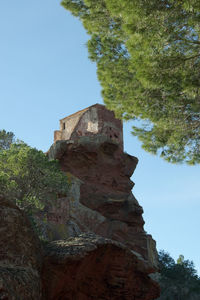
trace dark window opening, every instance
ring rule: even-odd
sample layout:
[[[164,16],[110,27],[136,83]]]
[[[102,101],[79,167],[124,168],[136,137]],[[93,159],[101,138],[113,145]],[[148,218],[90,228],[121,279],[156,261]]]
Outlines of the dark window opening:
[[[118,137],[115,133],[114,136],[115,138],[119,138]]]
[[[65,123],[63,123],[63,130],[65,130]]]

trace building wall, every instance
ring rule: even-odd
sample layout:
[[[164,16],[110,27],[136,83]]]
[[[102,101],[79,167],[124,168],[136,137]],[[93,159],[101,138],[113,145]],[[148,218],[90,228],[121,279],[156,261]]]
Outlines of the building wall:
[[[84,111],[79,112],[81,113],[77,113],[71,116],[67,117],[66,118],[61,120],[60,123],[61,138],[62,140],[66,140],[70,139],[72,134],[75,129],[76,126],[84,112]],[[65,129],[63,129],[63,125],[65,122]]]
[[[65,140],[74,139],[78,138],[82,136],[91,136],[99,134],[106,136],[112,141],[118,143],[123,150],[123,135],[122,124],[121,120],[115,118],[114,112],[107,109],[102,105],[97,104],[92,106],[65,118],[60,121],[60,131],[56,131],[54,137],[54,142],[57,140]]]
[[[54,142],[58,140],[61,140],[61,131],[60,130],[56,130],[55,132],[54,130]]]
[[[96,134],[100,133],[99,132],[99,122],[97,110],[98,110],[97,107],[92,107],[86,111],[81,117],[76,127],[71,136],[72,139],[77,137],[84,136],[88,136]]]

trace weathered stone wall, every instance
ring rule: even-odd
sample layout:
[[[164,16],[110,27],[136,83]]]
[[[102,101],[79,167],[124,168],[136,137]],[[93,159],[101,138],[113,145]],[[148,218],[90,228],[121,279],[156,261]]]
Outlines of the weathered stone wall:
[[[62,135],[60,130],[56,130],[55,132],[54,130],[54,141],[61,140],[62,140]]]
[[[82,136],[93,136],[99,134],[106,136],[111,140],[119,144],[122,149],[123,147],[123,139],[122,122],[114,117],[114,112],[108,110],[102,105],[96,104],[72,115],[60,120],[60,131],[55,131],[54,136],[54,143],[58,140],[68,140],[72,139],[73,140],[78,138]]]
[[[85,110],[82,111],[65,118],[60,121],[60,126],[61,138],[59,139],[64,140],[69,140],[77,125],[79,121],[83,114],[84,114]],[[63,124],[65,124],[65,129],[63,129]]]
[[[87,110],[84,113],[80,119],[74,131],[73,133],[72,131],[71,139],[73,139],[77,137],[93,134],[97,134],[99,131],[99,122],[97,109],[96,107],[92,107]]]

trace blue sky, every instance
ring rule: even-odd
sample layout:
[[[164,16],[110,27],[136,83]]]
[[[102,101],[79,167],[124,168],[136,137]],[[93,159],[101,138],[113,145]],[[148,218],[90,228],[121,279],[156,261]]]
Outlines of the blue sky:
[[[14,1],[0,0],[0,7],[0,129],[14,132],[16,136],[32,146],[47,152],[53,141],[53,131],[59,128],[59,119],[95,103],[103,103],[101,95],[101,88],[97,80],[95,64],[90,62],[85,44],[88,38],[80,22],[69,14],[65,9],[60,6],[60,1],[50,0],[38,0],[30,1],[24,0]],[[184,165],[172,165],[160,159],[145,152],[141,148],[137,139],[130,134],[131,122],[124,125],[124,136],[125,150],[130,154],[139,157],[139,163],[132,179],[136,183],[133,192],[144,210],[145,230],[152,235],[157,242],[157,248],[167,250],[176,260],[180,253],[187,259],[193,260],[200,275],[200,242],[199,238],[200,218],[200,166],[191,167]]]

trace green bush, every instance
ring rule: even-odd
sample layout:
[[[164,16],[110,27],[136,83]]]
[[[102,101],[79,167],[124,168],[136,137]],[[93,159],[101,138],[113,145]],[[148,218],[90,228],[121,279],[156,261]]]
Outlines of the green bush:
[[[14,143],[10,143],[7,147],[0,147],[0,194],[8,199],[13,201],[28,214],[32,214],[36,211],[43,209],[45,205],[50,203],[56,199],[60,195],[66,195],[69,187],[67,177],[60,169],[58,161],[49,161],[47,156],[43,152],[29,146],[22,142],[18,142]]]

